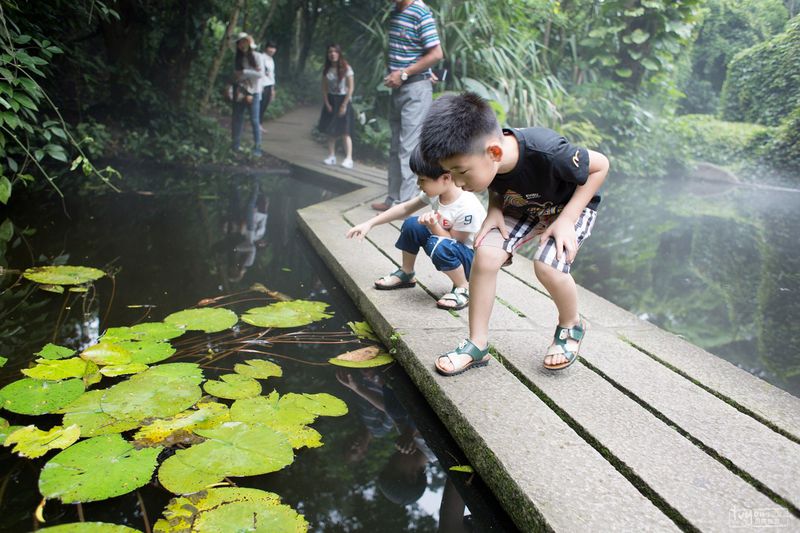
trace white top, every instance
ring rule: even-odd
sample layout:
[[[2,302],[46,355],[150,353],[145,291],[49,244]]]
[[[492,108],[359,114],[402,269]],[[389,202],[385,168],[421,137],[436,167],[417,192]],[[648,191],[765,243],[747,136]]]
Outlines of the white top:
[[[418,198],[423,202],[441,215],[440,223],[444,229],[470,233],[468,239],[463,243],[469,246],[473,245],[475,233],[479,230],[486,216],[486,210],[475,194],[463,190],[459,197],[450,204],[441,204],[439,196],[429,197],[422,191]]]
[[[345,77],[339,80],[336,68],[334,67],[330,68],[326,73],[326,77],[328,81],[328,93],[338,95],[347,95],[347,78],[350,78],[354,76],[354,70],[348,65]]]
[[[265,87],[271,86],[275,84],[274,58],[265,53],[264,52],[265,70],[264,80],[262,84]]]
[[[265,71],[267,54],[255,51],[253,52],[256,62],[256,66],[251,66],[245,55],[244,62],[246,66],[243,70],[243,76],[240,82],[243,87],[251,94],[256,94],[261,93],[266,83]]]

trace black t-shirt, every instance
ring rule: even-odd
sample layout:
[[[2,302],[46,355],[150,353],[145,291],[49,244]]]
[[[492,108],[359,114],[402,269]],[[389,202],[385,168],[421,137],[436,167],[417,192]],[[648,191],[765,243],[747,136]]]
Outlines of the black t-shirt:
[[[588,151],[584,148],[574,146],[553,130],[539,127],[520,129],[504,129],[502,133],[514,135],[519,145],[519,159],[516,166],[511,172],[496,175],[489,188],[503,196],[503,212],[519,218],[525,215],[538,216],[551,215],[559,213],[572,196],[577,186],[586,183],[588,178],[589,158]],[[595,195],[587,206],[595,210],[600,202],[600,195]]]

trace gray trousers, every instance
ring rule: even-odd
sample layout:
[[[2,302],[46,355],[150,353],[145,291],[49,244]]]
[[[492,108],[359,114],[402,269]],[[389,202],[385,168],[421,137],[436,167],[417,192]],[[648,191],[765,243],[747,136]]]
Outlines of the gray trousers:
[[[402,86],[392,91],[392,104],[390,118],[390,125],[392,134],[389,158],[388,181],[388,192],[385,203],[389,205],[409,200],[418,194],[416,179],[409,166],[410,155],[417,145],[423,121],[432,102],[432,85],[429,80],[424,80]]]

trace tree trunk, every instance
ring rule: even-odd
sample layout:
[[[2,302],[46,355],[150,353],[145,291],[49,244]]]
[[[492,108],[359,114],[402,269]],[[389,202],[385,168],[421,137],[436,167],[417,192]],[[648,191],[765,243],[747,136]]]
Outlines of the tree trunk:
[[[200,105],[201,109],[205,109],[207,107],[211,92],[213,90],[218,73],[222,62],[234,27],[245,0],[237,0],[232,12],[227,26],[216,55],[210,69],[204,93],[202,97]]]
[[[311,0],[308,4],[303,6],[303,42],[301,51],[298,60],[298,64],[297,73],[303,73],[307,59],[310,53],[310,48],[313,40],[316,24],[318,20],[319,0]]]
[[[265,20],[261,26],[258,32],[256,42],[262,45],[265,41],[268,28],[276,11],[277,5],[278,7],[279,0],[271,0],[269,11]]]

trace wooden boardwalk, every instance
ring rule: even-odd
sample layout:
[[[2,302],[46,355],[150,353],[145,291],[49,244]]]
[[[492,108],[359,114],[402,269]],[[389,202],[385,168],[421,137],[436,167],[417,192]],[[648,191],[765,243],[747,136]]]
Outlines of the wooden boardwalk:
[[[491,327],[491,343],[497,355],[489,365],[452,378],[443,378],[434,371],[433,360],[467,334],[467,312],[450,313],[435,308],[435,299],[449,289],[449,281],[424,260],[417,262],[418,287],[400,291],[375,291],[371,282],[398,267],[397,224],[375,227],[363,243],[345,239],[347,228],[373,215],[367,204],[385,195],[385,172],[358,164],[353,171],[321,164],[326,152],[309,135],[318,109],[302,108],[270,123],[264,144],[269,153],[330,180],[345,180],[358,189],[299,211],[301,228],[384,342],[396,350],[396,356],[475,467],[521,530],[589,531],[750,530],[800,531],[800,400],[709,353],[642,320],[587,290],[579,289],[582,313],[592,326],[584,344],[580,361],[562,373],[550,373],[541,368],[541,351],[548,345],[556,319],[555,307],[535,279],[530,261],[520,257],[500,273]]]

